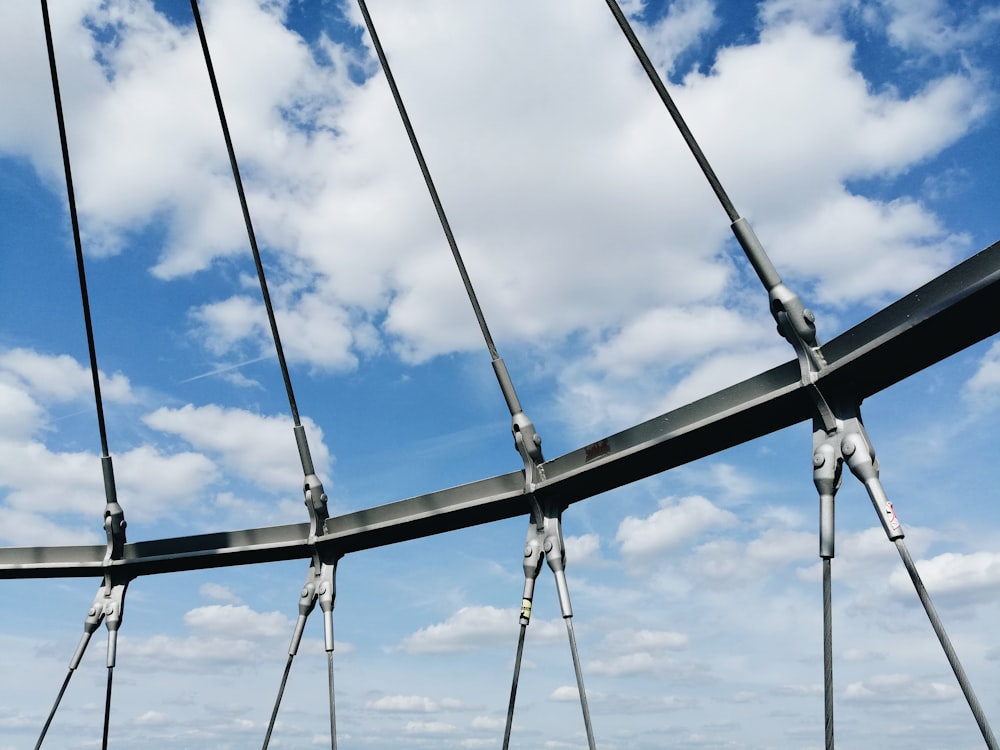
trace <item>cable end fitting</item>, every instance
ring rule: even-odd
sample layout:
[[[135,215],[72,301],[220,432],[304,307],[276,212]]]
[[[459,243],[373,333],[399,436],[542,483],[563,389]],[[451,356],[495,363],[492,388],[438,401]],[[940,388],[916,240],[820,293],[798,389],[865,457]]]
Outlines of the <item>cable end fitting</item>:
[[[320,479],[314,474],[309,474],[305,476],[303,489],[304,495],[304,502],[308,510],[310,519],[310,537],[314,539],[327,534],[326,523],[329,518],[328,499]]]

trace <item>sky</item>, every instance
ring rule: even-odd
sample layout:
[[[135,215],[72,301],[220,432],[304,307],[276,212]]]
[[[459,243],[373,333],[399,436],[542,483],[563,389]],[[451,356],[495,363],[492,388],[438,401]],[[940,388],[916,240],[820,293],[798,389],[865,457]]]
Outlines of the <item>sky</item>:
[[[793,358],[767,313],[766,297],[731,236],[727,220],[603,3],[371,0],[372,13],[492,331],[549,459]],[[205,0],[201,7],[299,404],[333,516],[521,468],[485,347],[356,6],[330,0]],[[111,450],[130,541],[306,521],[291,421],[189,5],[181,0],[60,0],[51,7]],[[998,239],[1000,5],[936,0],[629,1],[624,7],[735,205],[750,220],[785,280],[816,313],[820,339],[826,341]],[[821,589],[810,425],[802,424],[573,506],[563,515],[574,620],[598,746],[612,750],[675,748],[819,748],[823,746]],[[104,544],[100,447],[41,17],[37,3],[0,3],[0,402],[0,545]],[[335,654],[340,748],[483,748],[500,746],[517,639],[525,518],[345,556],[338,565]],[[1000,723],[1000,540],[994,424],[1000,410],[1000,340],[987,340],[867,400],[862,411],[908,543],[988,716]],[[115,674],[111,745],[133,748],[242,748],[260,745],[282,671],[307,561],[139,578],[129,586]],[[983,742],[907,578],[860,485],[847,475],[838,498],[834,594],[835,699],[839,748],[979,748]],[[32,746],[54,700],[99,580],[0,582],[0,750]],[[579,748],[587,745],[552,577],[542,570],[526,645],[511,747]],[[271,747],[329,746],[323,630],[316,615],[293,667]],[[105,680],[103,629],[70,684],[45,746],[82,749],[100,744]]]

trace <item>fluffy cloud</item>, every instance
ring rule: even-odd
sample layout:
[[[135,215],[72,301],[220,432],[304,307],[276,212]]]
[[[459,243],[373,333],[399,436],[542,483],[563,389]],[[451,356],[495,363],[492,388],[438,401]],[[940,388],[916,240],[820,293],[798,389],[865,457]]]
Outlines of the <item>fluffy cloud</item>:
[[[406,637],[399,646],[400,650],[414,654],[461,653],[488,646],[508,645],[511,638],[517,631],[518,609],[500,609],[490,606],[462,607],[444,622],[425,627]],[[562,628],[556,623],[533,619],[531,623],[532,637],[539,640],[553,639],[561,636]]]
[[[397,713],[434,713],[446,710],[457,710],[463,708],[463,703],[457,699],[447,698],[436,700],[425,696],[407,695],[386,695],[366,702],[365,708],[373,711]]]
[[[660,501],[660,509],[646,518],[626,517],[620,524],[615,538],[619,544],[623,556],[636,559],[648,559],[687,543],[708,531],[731,527],[737,523],[737,517],[730,512],[719,508],[706,498],[699,496],[688,496],[678,500],[668,499]]]
[[[972,407],[977,409],[994,407],[1000,403],[1000,342],[994,342],[983,356],[975,373],[965,384],[963,388],[963,394]]]
[[[299,460],[290,416],[264,416],[240,409],[228,409],[213,405],[197,407],[189,404],[179,409],[161,408],[144,417],[143,421],[154,429],[179,436],[196,448],[218,455],[222,464],[248,481],[258,482],[270,489],[289,490],[301,484],[302,468]],[[317,471],[324,476],[329,476],[331,457],[323,439],[322,429],[307,418],[302,420],[308,436],[311,454]]]

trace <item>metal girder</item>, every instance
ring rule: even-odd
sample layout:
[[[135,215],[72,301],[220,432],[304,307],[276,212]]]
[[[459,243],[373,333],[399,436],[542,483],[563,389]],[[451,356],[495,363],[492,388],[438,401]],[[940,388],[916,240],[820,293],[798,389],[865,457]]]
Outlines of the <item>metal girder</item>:
[[[811,418],[815,408],[801,381],[797,361],[791,361],[740,383],[542,464],[544,477],[535,494],[568,505]],[[827,399],[855,403],[1000,331],[1000,242],[986,249],[822,346],[828,365],[817,382]],[[108,567],[123,577],[310,557],[307,523],[130,543],[126,545],[123,559],[104,565],[105,546],[0,548],[0,578],[80,577],[102,575]],[[342,554],[423,537],[530,513],[521,470],[483,480],[331,518],[319,544]]]

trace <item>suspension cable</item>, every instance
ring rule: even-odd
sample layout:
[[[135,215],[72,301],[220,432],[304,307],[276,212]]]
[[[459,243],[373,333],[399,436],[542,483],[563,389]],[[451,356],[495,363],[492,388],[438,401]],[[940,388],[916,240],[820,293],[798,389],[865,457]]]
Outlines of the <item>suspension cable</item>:
[[[822,559],[823,593],[823,651],[824,673],[824,726],[825,750],[834,750],[834,725],[832,635],[832,595],[831,572],[831,559],[827,557]]]
[[[189,0],[193,13],[218,114],[239,198],[243,216],[272,336],[292,416],[296,427],[300,427],[301,423],[287,364],[265,275],[260,252],[253,227],[246,196],[212,60],[197,0]],[[310,468],[306,473],[314,473]]]
[[[288,656],[277,695],[270,718],[261,750],[267,750],[274,727],[289,674],[290,670],[295,654],[291,652]]]
[[[375,50],[388,83],[408,137],[456,264],[488,349],[492,359],[496,361],[500,358],[490,332],[446,214],[401,96],[367,6],[365,0],[357,0]]]
[[[740,216],[685,121],[650,59],[638,39],[631,25],[616,0],[605,0],[608,6],[650,80],[716,195],[732,222],[738,221]]]
[[[526,624],[522,622],[520,626],[520,630],[515,659],[509,703],[502,746],[502,750],[508,750],[513,720],[518,685],[524,646],[526,631]]]
[[[112,683],[114,666],[110,664],[107,668],[106,699],[105,704],[102,744],[102,750],[107,750],[108,746],[110,717],[111,710],[112,688]]]
[[[75,670],[71,668],[67,672],[66,676],[41,731],[35,746],[35,750],[40,750],[45,737],[53,719],[67,688],[71,678]]]
[[[989,750],[997,750],[999,746],[984,711],[973,689],[959,658],[943,625],[916,567],[903,538],[899,537],[893,540],[906,570],[912,582],[919,599],[964,695],[971,711]]]
[[[91,373],[95,398],[102,455],[103,459],[109,456],[108,443],[94,336],[79,222],[74,190],[65,121],[61,98],[55,53],[47,0],[41,0],[41,6],[56,113],[67,192],[68,201],[82,303]]]

